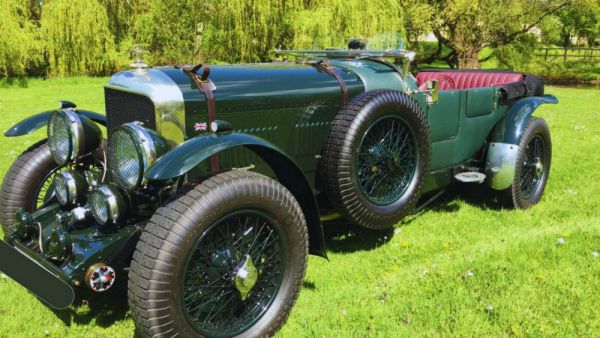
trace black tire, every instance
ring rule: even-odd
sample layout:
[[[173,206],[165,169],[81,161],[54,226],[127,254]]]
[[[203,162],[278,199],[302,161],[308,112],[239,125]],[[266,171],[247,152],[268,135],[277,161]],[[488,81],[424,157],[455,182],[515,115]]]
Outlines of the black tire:
[[[515,169],[515,173],[512,185],[508,188],[500,192],[500,201],[505,207],[519,209],[526,209],[538,203],[544,193],[550,170],[552,155],[552,146],[550,133],[548,125],[543,119],[532,117],[528,122],[519,143],[519,150],[517,154]],[[543,165],[541,171],[536,172],[534,171],[532,179],[535,184],[532,188],[530,183],[525,183],[530,169],[533,164],[527,163],[528,153],[537,144],[543,146],[541,159],[535,163]]]
[[[250,172],[233,171],[217,175],[205,181],[178,199],[157,210],[147,225],[138,243],[133,258],[129,275],[129,302],[139,335],[150,337],[175,336],[182,337],[211,336],[195,329],[187,318],[189,309],[182,298],[189,290],[181,285],[187,285],[188,268],[189,254],[196,251],[203,238],[210,237],[211,231],[222,227],[222,219],[242,210],[257,209],[271,217],[285,247],[285,259],[280,258],[286,272],[282,273],[280,286],[273,294],[267,310],[247,330],[234,334],[250,337],[272,336],[284,323],[299,294],[305,273],[308,254],[308,231],[302,210],[292,194],[279,183],[265,176]],[[218,247],[216,240],[204,248]],[[213,257],[213,255],[201,255],[197,257]],[[200,286],[194,286],[194,292],[204,294],[195,290]],[[229,233],[229,224],[225,233]],[[199,265],[193,265],[197,270]]]
[[[404,93],[388,90],[379,90],[364,93],[354,98],[349,105],[343,108],[332,123],[330,135],[325,145],[320,170],[327,189],[328,196],[335,208],[347,219],[359,226],[371,229],[385,229],[391,227],[411,212],[418,200],[425,177],[429,169],[431,152],[430,131],[425,113],[414,99]],[[386,116],[401,119],[411,131],[415,143],[416,161],[412,178],[406,184],[406,188],[398,194],[396,199],[386,203],[376,203],[367,196],[362,188],[358,170],[358,151],[363,139],[372,126]]]
[[[45,140],[35,144],[22,153],[14,162],[5,176],[0,194],[0,220],[5,237],[12,232],[16,212],[21,208],[30,212],[36,210],[39,190],[52,172],[58,167],[54,161]]]

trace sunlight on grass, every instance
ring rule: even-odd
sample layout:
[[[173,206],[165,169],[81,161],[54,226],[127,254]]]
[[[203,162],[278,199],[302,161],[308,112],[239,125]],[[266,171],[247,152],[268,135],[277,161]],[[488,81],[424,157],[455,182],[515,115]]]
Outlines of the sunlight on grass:
[[[536,115],[545,118],[550,126],[553,140],[553,161],[546,193],[539,206],[527,211],[496,210],[485,206],[477,192],[467,192],[458,196],[450,195],[417,217],[411,217],[391,231],[379,233],[340,226],[329,226],[326,230],[329,247],[329,262],[321,258],[311,257],[304,287],[297,304],[279,336],[283,337],[446,336],[597,336],[600,331],[600,317],[597,310],[600,299],[600,188],[600,91],[551,87],[546,91],[559,97],[560,104],[543,106]],[[106,306],[95,303],[57,314],[49,310],[25,290],[6,278],[0,278],[0,336],[99,337],[133,337],[134,326],[122,302],[112,302]],[[4,132],[15,122],[31,114],[56,107],[58,99],[70,99],[84,109],[103,111],[103,85],[107,79],[78,79],[28,80],[25,88],[10,86],[0,89],[0,131]],[[21,138],[0,138],[0,176],[4,174],[18,154],[44,135],[44,130]]]

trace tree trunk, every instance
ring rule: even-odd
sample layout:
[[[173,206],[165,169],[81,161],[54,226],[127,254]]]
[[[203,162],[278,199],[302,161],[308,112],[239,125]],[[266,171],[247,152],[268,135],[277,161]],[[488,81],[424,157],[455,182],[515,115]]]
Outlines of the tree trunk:
[[[461,51],[456,51],[457,65],[459,69],[480,69],[480,64],[478,60],[478,55],[480,51],[480,48],[473,48]]]

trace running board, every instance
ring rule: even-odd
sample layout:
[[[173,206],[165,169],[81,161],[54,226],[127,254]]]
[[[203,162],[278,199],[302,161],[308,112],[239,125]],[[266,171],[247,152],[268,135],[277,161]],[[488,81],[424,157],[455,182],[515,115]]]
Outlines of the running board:
[[[479,183],[479,184],[484,182],[486,178],[486,176],[484,173],[472,171],[473,172],[461,172],[454,175],[454,177],[457,181],[465,183]]]

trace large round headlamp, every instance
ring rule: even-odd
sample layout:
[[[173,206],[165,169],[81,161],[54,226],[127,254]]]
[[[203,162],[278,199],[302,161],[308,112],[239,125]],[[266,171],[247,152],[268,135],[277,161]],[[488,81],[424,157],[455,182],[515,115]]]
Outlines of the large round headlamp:
[[[115,186],[107,185],[97,187],[93,190],[88,199],[88,206],[96,222],[102,225],[109,224],[116,224],[121,220],[127,211],[127,200],[123,193]]]
[[[50,151],[56,163],[62,165],[92,151],[97,148],[101,141],[102,135],[98,126],[86,117],[78,115],[73,109],[63,109],[63,110],[53,112],[49,120],[47,132]]]
[[[127,190],[133,190],[145,182],[144,175],[147,168],[157,159],[170,149],[168,142],[163,138],[151,130],[144,128],[139,123],[129,123],[122,126],[111,134],[108,144],[107,157],[110,177],[114,183]]]
[[[87,182],[83,175],[77,171],[63,171],[56,174],[54,178],[54,191],[58,201],[62,206],[73,205],[83,202],[88,186]]]

